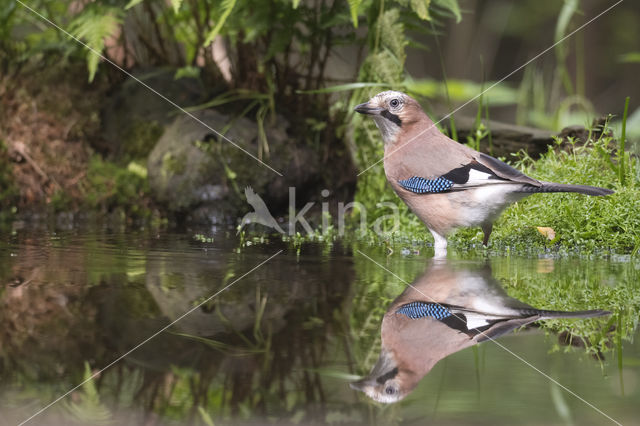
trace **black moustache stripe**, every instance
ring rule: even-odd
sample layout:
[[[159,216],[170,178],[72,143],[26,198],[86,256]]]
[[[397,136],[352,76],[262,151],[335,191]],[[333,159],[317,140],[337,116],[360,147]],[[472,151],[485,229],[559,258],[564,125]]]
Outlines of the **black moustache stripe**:
[[[384,110],[380,115],[398,125],[396,126],[401,127],[402,123],[402,121],[399,117],[399,116],[392,113],[386,110]]]
[[[397,367],[392,370],[382,375],[375,380],[380,384],[384,384],[387,380],[394,378],[398,373],[398,369]]]

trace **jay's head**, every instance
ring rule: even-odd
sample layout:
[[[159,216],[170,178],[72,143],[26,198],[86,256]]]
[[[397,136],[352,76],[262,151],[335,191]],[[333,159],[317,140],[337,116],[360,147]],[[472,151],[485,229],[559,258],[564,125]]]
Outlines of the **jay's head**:
[[[361,391],[377,402],[386,403],[394,403],[402,399],[415,388],[420,378],[410,371],[401,368],[395,360],[393,354],[389,351],[383,349],[377,362],[368,376],[349,385],[354,389]]]
[[[401,92],[395,91],[385,91],[376,95],[367,102],[359,105],[355,107],[355,111],[362,114],[371,115],[380,131],[384,140],[385,144],[393,143],[401,130],[427,117],[416,100]]]

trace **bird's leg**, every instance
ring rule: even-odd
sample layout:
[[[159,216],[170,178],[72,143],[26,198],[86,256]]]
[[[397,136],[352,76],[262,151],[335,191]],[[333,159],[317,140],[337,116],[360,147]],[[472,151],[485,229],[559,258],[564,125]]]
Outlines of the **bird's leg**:
[[[434,246],[435,252],[434,257],[439,258],[446,257],[447,251],[447,241],[445,237],[439,234],[433,230],[429,229],[434,239]]]
[[[493,224],[491,223],[486,223],[481,226],[481,227],[484,234],[483,240],[483,244],[486,248],[488,245],[489,238],[492,232]]]

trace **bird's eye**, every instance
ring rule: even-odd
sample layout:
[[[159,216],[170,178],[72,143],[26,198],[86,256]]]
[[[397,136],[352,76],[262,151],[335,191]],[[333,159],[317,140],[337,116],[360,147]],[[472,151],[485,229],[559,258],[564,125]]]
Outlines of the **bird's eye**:
[[[390,102],[390,106],[393,108],[397,108],[399,106],[400,102],[398,99],[392,99]]]
[[[396,393],[396,389],[393,387],[389,386],[385,388],[385,393],[388,395],[392,395]]]

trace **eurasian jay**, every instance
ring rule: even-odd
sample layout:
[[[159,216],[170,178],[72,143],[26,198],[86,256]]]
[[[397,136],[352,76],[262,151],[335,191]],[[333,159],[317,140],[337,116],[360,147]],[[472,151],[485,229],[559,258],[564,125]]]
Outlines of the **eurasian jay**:
[[[607,195],[615,192],[609,189],[583,185],[562,184],[535,180],[501,161],[456,142],[440,132],[418,103],[406,94],[395,91],[384,91],[356,107],[354,111],[372,116],[382,135],[384,143],[384,168],[387,179],[396,193],[427,226],[435,240],[434,246],[437,257],[445,255],[447,245],[446,236],[454,229],[460,227],[480,226],[484,233],[483,245],[487,246],[493,223],[507,205],[533,193],[556,192],[574,192],[596,196]]]
[[[517,328],[539,320],[563,318],[587,318],[607,315],[611,313],[603,310],[590,310],[570,312],[537,309],[507,295],[487,268],[482,270],[459,269],[455,270],[444,262],[432,266],[412,283],[401,295],[394,300],[383,318],[381,328],[381,351],[377,362],[367,377],[351,384],[352,388],[362,391],[377,402],[390,403],[397,402],[410,393],[438,361],[458,351],[489,339],[494,339]]]

